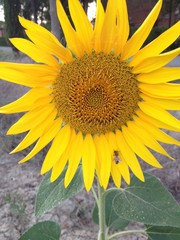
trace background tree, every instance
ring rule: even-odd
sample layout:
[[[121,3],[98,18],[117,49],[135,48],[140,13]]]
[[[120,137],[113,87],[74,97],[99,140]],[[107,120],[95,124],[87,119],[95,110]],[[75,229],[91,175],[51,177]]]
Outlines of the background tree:
[[[27,19],[32,20],[37,23],[38,22],[42,23],[42,22],[51,20],[50,19],[49,10],[50,10],[50,6],[49,2],[55,3],[55,1],[41,0],[19,0],[21,1],[22,15]]]
[[[63,32],[59,23],[59,21],[57,15],[56,5],[56,1],[49,0],[50,12],[51,29],[51,31],[65,46],[65,41],[64,37]],[[66,12],[69,16],[68,7],[68,1],[66,0],[61,0],[61,2]]]
[[[95,0],[81,0],[81,2],[83,6],[85,12],[87,15],[88,5],[88,4],[94,1]]]
[[[4,3],[4,7],[5,21],[6,31],[7,37],[16,37],[21,36],[23,35],[23,31],[21,26],[18,20],[18,15],[20,14],[21,10],[21,4],[19,0],[4,0],[3,5]]]
[[[169,22],[169,27],[171,27],[172,26],[174,22],[176,9],[178,9],[178,7],[180,12],[180,1],[180,0],[164,0],[163,5],[164,3],[164,7],[163,10],[164,14],[168,14]]]
[[[59,39],[61,39],[61,31],[59,25],[59,23],[56,10],[56,1],[49,0],[50,10],[51,27],[51,32]]]
[[[19,37],[23,36],[23,30],[18,20],[18,16],[21,11],[21,4],[19,0],[4,0],[3,3],[4,8],[5,22],[5,27],[6,37],[8,38],[15,37]],[[14,53],[18,53],[18,51],[9,41],[10,46],[11,46]]]
[[[109,0],[102,0],[102,2],[104,9],[106,9],[107,1]]]
[[[63,32],[59,23],[58,17],[57,16],[56,5],[56,1],[49,0],[50,11],[51,27],[51,31],[65,46],[65,41],[64,37]],[[87,15],[88,5],[89,3],[94,1],[92,0],[81,0],[81,2],[86,13]],[[67,15],[70,16],[69,11],[68,5],[68,1],[66,0],[61,0],[61,2],[64,8]],[[70,18],[70,20],[73,26],[73,24],[71,20]]]
[[[5,22],[6,39],[7,38],[16,37],[20,37],[24,36],[24,31],[18,20],[18,15],[20,15],[26,18],[27,19],[46,24],[48,23],[50,19],[49,14],[49,1],[47,0],[0,0],[0,4],[2,4],[4,8]],[[12,46],[13,50],[16,51],[18,50]]]

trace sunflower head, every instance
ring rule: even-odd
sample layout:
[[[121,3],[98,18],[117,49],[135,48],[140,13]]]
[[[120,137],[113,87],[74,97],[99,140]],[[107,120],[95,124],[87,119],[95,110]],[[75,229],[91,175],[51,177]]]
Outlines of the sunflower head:
[[[131,69],[126,62],[120,60],[120,56],[116,56],[114,53],[104,54],[103,52],[97,53],[93,51],[91,54],[86,54],[82,57],[78,58],[71,62],[63,65],[60,72],[53,85],[53,90],[54,102],[60,116],[62,116],[65,122],[70,124],[71,127],[85,134],[89,133],[92,134],[97,134],[106,133],[110,131],[114,131],[124,125],[131,118],[138,106],[138,102],[140,99],[137,77],[131,71]]]
[[[96,174],[101,185],[106,189],[111,176],[117,187],[120,187],[122,176],[128,185],[130,181],[130,169],[140,180],[144,181],[143,173],[138,160],[138,156],[147,163],[155,167],[162,168],[160,164],[149,150],[149,148],[172,159],[159,142],[180,145],[178,141],[164,133],[161,129],[180,131],[180,122],[166,110],[180,110],[180,85],[171,81],[179,79],[180,73],[180,67],[166,67],[168,63],[180,53],[179,48],[169,52],[161,53],[179,37],[180,22],[178,22],[145,47],[142,47],[158,17],[163,1],[159,0],[137,31],[129,38],[129,26],[126,0],[109,0],[105,11],[101,1],[97,0],[97,5],[95,25],[91,25],[81,5],[79,0],[68,1],[71,18],[73,22],[72,26],[59,0],[57,0],[57,14],[67,42],[66,48],[49,31],[34,23],[20,17],[19,19],[29,39],[16,38],[10,39],[13,45],[34,60],[36,64],[0,63],[0,79],[27,86],[31,89],[23,96],[16,101],[0,108],[1,113],[27,112],[9,129],[8,134],[16,134],[27,132],[26,136],[12,152],[17,152],[26,148],[36,141],[35,146],[25,158],[19,162],[25,162],[34,156],[52,140],[52,144],[43,163],[41,174],[52,169],[51,180],[55,181],[61,173],[67,164],[67,170],[65,176],[65,186],[68,186],[73,178],[79,164],[82,164],[82,168],[85,187],[89,192]]]

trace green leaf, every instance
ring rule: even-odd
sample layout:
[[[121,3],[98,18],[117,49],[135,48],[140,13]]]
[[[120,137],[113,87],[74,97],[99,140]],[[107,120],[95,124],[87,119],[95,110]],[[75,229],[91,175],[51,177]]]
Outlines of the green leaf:
[[[75,195],[80,191],[81,191],[84,185],[83,186],[82,171],[80,166],[79,166],[73,179],[70,184],[67,188],[64,187],[64,183],[65,169],[59,178],[54,182],[50,183],[50,173],[47,174],[42,181],[39,188],[36,198],[35,214],[37,218],[38,217],[42,215],[44,213],[55,207],[67,199]]]
[[[148,240],[179,240],[180,238],[180,228],[168,227],[158,227],[154,226],[152,227],[148,227],[146,231],[148,235]]]
[[[145,174],[145,181],[144,183],[139,180],[135,177],[133,177],[130,186],[123,190],[119,190],[119,194],[115,196],[113,203],[114,210],[118,216],[130,221],[135,221],[144,223],[150,225],[163,226],[167,226],[180,227],[180,207],[179,205],[172,196],[157,178],[148,174]]]
[[[94,222],[94,223],[99,224],[98,210],[98,207],[96,203],[92,213],[92,218]]]
[[[19,238],[19,240],[59,240],[60,238],[60,228],[58,224],[54,222],[50,221],[46,221],[35,224],[33,227],[32,227]]]
[[[107,227],[117,229],[122,229],[126,227],[129,223],[130,222],[126,220],[119,217],[115,212],[112,206],[112,203],[114,198],[118,193],[119,195],[119,190],[115,189],[109,189],[109,190],[105,192],[105,209],[106,223]],[[97,203],[93,211],[93,221],[97,224],[99,224],[98,210]]]

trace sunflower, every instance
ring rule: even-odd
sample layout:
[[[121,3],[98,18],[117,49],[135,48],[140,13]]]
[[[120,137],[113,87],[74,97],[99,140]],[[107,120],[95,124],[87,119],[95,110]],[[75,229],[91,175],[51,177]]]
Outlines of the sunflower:
[[[83,176],[85,187],[89,191],[96,175],[101,185],[106,189],[110,178],[112,178],[116,186],[120,188],[122,176],[128,185],[130,181],[130,169],[140,180],[144,181],[143,173],[137,157],[154,167],[161,168],[162,166],[148,148],[173,159],[158,142],[180,145],[180,142],[165,133],[162,129],[180,131],[180,121],[170,114],[167,110],[180,110],[180,84],[170,82],[180,77],[180,67],[166,67],[167,64],[180,54],[180,48],[167,52],[161,53],[178,38],[180,33],[180,22],[178,22],[146,46],[143,45],[158,17],[163,1],[159,0],[140,27],[129,39],[129,26],[126,0],[109,0],[105,12],[100,0],[97,0],[96,20],[93,28],[78,0],[68,1],[70,14],[73,22],[73,27],[69,20],[59,0],[57,0],[57,14],[67,42],[66,48],[49,31],[35,23],[20,17],[19,20],[29,39],[15,38],[10,39],[11,43],[18,49],[33,59],[37,63],[33,64],[0,63],[0,77],[4,80],[29,87],[30,89],[24,96],[9,104],[0,108],[1,113],[8,114],[22,112],[26,112],[9,130],[7,134],[16,134],[27,132],[26,136],[12,152],[13,153],[23,150],[35,142],[35,146],[20,163],[28,161],[49,143],[53,141],[43,163],[41,173],[43,174],[51,170],[51,181],[56,180],[67,164],[64,182],[66,188],[73,178],[79,164],[82,164]]]

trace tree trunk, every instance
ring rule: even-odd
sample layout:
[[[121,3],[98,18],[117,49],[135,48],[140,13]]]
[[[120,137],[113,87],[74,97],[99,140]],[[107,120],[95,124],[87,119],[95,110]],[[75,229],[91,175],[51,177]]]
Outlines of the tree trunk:
[[[54,0],[49,0],[50,10],[51,27],[51,31],[60,41],[62,37],[62,35],[61,30],[59,22],[57,15],[56,8],[56,1]]]
[[[18,17],[18,16],[20,13],[21,9],[20,0],[4,0],[4,12],[5,16],[6,34],[7,38],[18,37],[22,37],[23,35],[23,31],[22,27],[19,22]],[[16,49],[9,41],[10,46],[11,46],[14,53],[18,53],[18,49]]]
[[[87,16],[88,4],[89,0],[82,0],[84,10]]]
[[[32,11],[34,18],[34,22],[37,23],[37,2],[35,0],[31,0]]]
[[[169,7],[169,29],[172,25],[173,20],[172,17],[173,19],[174,7],[174,1],[172,0],[170,0]]]
[[[102,4],[104,8],[105,10],[107,5],[107,0],[102,0]]]

